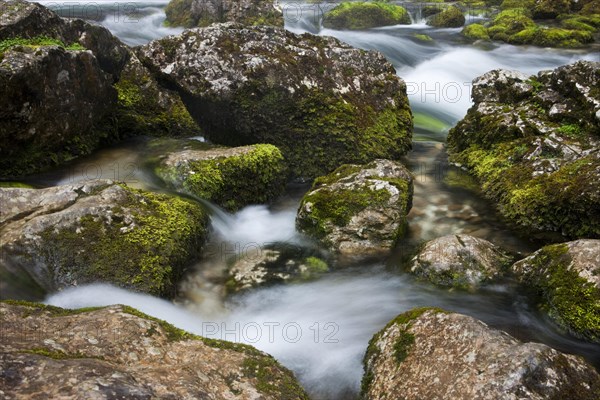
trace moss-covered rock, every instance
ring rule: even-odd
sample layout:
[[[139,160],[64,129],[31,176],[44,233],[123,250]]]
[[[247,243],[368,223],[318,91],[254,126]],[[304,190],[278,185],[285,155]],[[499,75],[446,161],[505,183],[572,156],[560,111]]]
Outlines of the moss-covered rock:
[[[593,33],[585,30],[577,30],[557,28],[537,27],[531,27],[523,30],[511,36],[507,41],[512,44],[531,44],[536,46],[545,47],[574,48],[584,47],[585,45],[594,41]]]
[[[327,173],[344,163],[365,163],[377,158],[397,158],[411,147],[412,118],[406,94],[406,85],[396,74],[394,67],[379,53],[355,49],[333,38],[310,35],[296,35],[283,29],[272,27],[246,27],[229,23],[184,31],[181,36],[173,36],[152,42],[141,48],[138,54],[143,63],[161,78],[177,87],[190,113],[203,129],[204,136],[213,142],[230,146],[238,146],[256,143],[270,143],[280,148],[294,177],[310,178]]]
[[[214,23],[227,22],[235,22],[247,25],[261,25],[284,26],[283,14],[280,10],[276,9],[272,0],[171,0],[165,9],[166,17],[166,23],[171,26],[182,26],[187,28],[196,27],[205,27]]]
[[[487,30],[484,26],[480,24],[475,23],[467,26],[461,31],[462,35],[469,39],[476,40],[489,40],[490,38]]]
[[[448,143],[451,160],[472,172],[479,179],[484,194],[496,203],[501,214],[532,234],[544,232],[557,232],[568,238],[600,238],[600,155],[597,150],[600,146],[600,79],[600,63],[582,61],[530,77],[512,71],[492,71],[475,80],[473,88],[474,106],[449,134]]]
[[[571,0],[536,0],[531,10],[534,19],[553,19],[562,14],[568,14],[571,10]]]
[[[177,136],[195,136],[200,134],[200,130],[196,123],[190,115],[177,92],[162,87],[139,61],[136,56],[132,54],[127,64],[121,72],[118,82],[114,86],[118,94],[118,99],[116,115],[116,124],[120,137],[143,135],[176,137]]]
[[[156,169],[157,174],[172,187],[211,201],[229,210],[233,211],[250,204],[259,204],[269,202],[282,192],[286,183],[287,169],[282,155],[279,149],[273,145],[262,144],[256,145],[232,148],[215,148],[208,150],[187,150],[171,153],[163,159]]]
[[[136,190],[123,185],[101,180],[83,184],[61,186],[44,189],[0,189],[0,198],[7,211],[2,217],[2,252],[11,273],[29,274],[44,290],[53,291],[74,285],[96,282],[106,282],[156,295],[169,296],[174,294],[184,269],[193,258],[198,256],[207,234],[208,217],[202,207],[195,203],[175,197]]]
[[[541,308],[555,321],[563,328],[575,335],[591,341],[600,342],[600,240],[579,240],[570,242],[546,246],[524,259],[514,264],[512,270],[520,281],[529,288],[537,292]]]
[[[427,24],[434,27],[445,28],[451,28],[462,27],[465,23],[465,18],[463,12],[458,7],[454,6],[450,6],[439,13],[437,13],[427,20]]]
[[[280,243],[275,243],[260,247],[257,251],[233,257],[228,268],[226,288],[229,293],[233,293],[260,286],[270,285],[287,282],[303,281],[316,278],[325,273],[329,270],[328,264],[317,250],[292,244]]]
[[[168,398],[234,398],[242,400],[261,398],[267,400],[307,400],[307,396],[291,372],[267,354],[247,345],[197,336],[130,307],[121,305],[71,310],[34,303],[9,301],[0,303],[0,314],[2,318],[2,341],[0,345],[0,381],[4,397],[36,397],[42,387],[45,398],[101,399],[106,400],[118,397],[131,399]]]
[[[361,30],[377,27],[411,23],[410,16],[404,7],[384,2],[342,2],[324,15],[323,22],[323,27],[334,29]]]
[[[600,376],[593,367],[580,357],[561,353],[545,345],[537,343],[522,343],[504,332],[490,328],[482,322],[471,317],[434,308],[417,308],[400,315],[394,319],[371,339],[364,358],[364,374],[362,382],[362,399],[512,399],[523,398],[538,399],[563,398],[587,400],[597,399],[600,392]]]
[[[522,8],[515,9],[511,9],[500,12],[492,21],[488,29],[488,33],[492,39],[504,41],[508,41],[509,37],[525,29],[537,27],[536,26],[535,22],[531,19],[528,11]]]
[[[297,228],[302,232],[321,241],[333,251],[352,258],[363,258],[388,252],[398,240],[404,236],[406,225],[406,215],[412,206],[413,178],[409,171],[399,163],[387,160],[377,160],[366,165],[344,165],[328,175],[316,179],[311,189],[302,199],[296,221]]]
[[[505,274],[512,260],[506,252],[486,240],[467,235],[449,235],[427,242],[419,252],[412,260],[408,269],[414,274],[437,285],[463,289],[475,289],[483,284],[492,282]]]

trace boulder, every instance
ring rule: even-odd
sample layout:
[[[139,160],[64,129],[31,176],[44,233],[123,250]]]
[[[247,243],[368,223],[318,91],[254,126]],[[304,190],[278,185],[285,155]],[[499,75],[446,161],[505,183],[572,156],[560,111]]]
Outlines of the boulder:
[[[475,103],[464,118],[449,132],[448,145],[451,161],[470,171],[479,179],[484,194],[498,205],[499,212],[514,223],[526,229],[528,233],[557,232],[568,238],[600,238],[600,123],[600,62],[581,61],[529,77],[521,73],[498,70],[489,72],[473,81],[472,97]]]
[[[259,204],[268,202],[284,191],[286,180],[286,166],[282,155],[278,148],[272,145],[261,144],[231,148],[212,148],[208,150],[196,150],[192,149],[173,152],[164,157],[156,169],[156,173],[169,185],[174,188],[213,202],[228,210],[233,211],[250,204]]]
[[[280,9],[276,8],[273,0],[171,0],[165,9],[166,17],[166,22],[171,26],[183,26],[188,28],[195,27],[205,27],[214,23],[231,22],[240,23],[246,25],[270,25],[284,27],[284,21],[283,15]]]
[[[255,287],[288,282],[309,280],[315,278],[329,270],[327,262],[320,258],[318,253],[309,249],[290,244],[269,244],[254,251],[235,256],[230,262],[227,276],[226,288],[228,292],[237,292]]]
[[[469,39],[474,40],[489,40],[490,38],[487,29],[483,25],[476,23],[465,26],[466,27],[461,31],[462,35]]]
[[[465,18],[462,11],[457,7],[451,6],[436,14],[435,14],[427,20],[427,24],[434,27],[443,28],[455,28],[464,26],[465,22]]]
[[[204,136],[216,143],[233,146],[267,142],[279,147],[287,160],[295,177],[311,178],[331,171],[345,162],[367,162],[376,158],[395,158],[405,153],[411,146],[412,117],[408,103],[405,83],[396,76],[395,69],[380,53],[355,49],[331,37],[318,37],[310,34],[296,35],[281,28],[269,27],[250,27],[230,23],[186,30],[179,36],[172,36],[154,41],[139,49],[138,57],[151,71],[176,87],[191,114],[203,129]]]
[[[199,254],[207,234],[208,217],[202,207],[195,203],[175,197],[138,190],[107,180],[97,180],[85,183],[40,189],[0,188],[0,203],[3,211],[0,221],[1,251],[3,255],[3,268],[13,275],[29,275],[46,291],[51,292],[75,285],[96,282],[107,282],[120,286],[156,295],[169,296],[174,294],[185,267]]]
[[[116,124],[120,137],[144,135],[176,137],[181,136],[191,137],[200,135],[201,131],[189,113],[177,92],[163,87],[156,81],[148,69],[144,67],[135,55],[132,53],[127,63],[120,72],[120,78],[114,85],[118,95],[118,100],[116,114]]]
[[[323,27],[328,28],[342,30],[363,30],[371,28],[400,24],[407,25],[411,24],[410,15],[404,7],[389,3],[376,1],[374,2],[343,2],[339,4],[326,13],[323,18]]]
[[[362,393],[364,399],[496,399],[500,400],[533,399],[597,399],[600,392],[600,374],[580,357],[561,353],[545,345],[537,343],[522,343],[504,332],[489,328],[486,324],[471,317],[436,309],[423,308],[412,310],[398,316],[371,339],[364,360],[365,373],[362,383]]]
[[[431,282],[438,285],[467,289],[474,289],[485,283],[493,281],[505,274],[513,258],[490,242],[486,240],[467,235],[448,235],[427,242],[419,252],[411,261],[409,268],[410,272]]]
[[[104,118],[114,111],[117,99],[116,92],[112,87],[112,77],[101,69],[94,55],[81,47],[67,47],[60,42],[45,38],[37,39],[10,39],[0,42],[0,113],[2,121],[0,125],[0,177],[4,178],[25,175],[68,160],[78,155],[85,154],[97,147],[102,137],[106,135],[104,128]]]
[[[518,280],[529,288],[537,292],[541,308],[555,321],[562,327],[574,335],[591,341],[600,342],[600,240],[583,239],[570,242],[545,246],[528,257],[514,264],[511,268]]]
[[[412,175],[402,164],[388,160],[377,160],[365,165],[343,165],[330,174],[316,179],[308,193],[302,198],[296,220],[297,230],[319,240],[336,253],[353,258],[363,258],[387,253],[406,232],[406,216],[412,205],[413,185]]]
[[[536,0],[533,6],[532,15],[534,19],[553,19],[562,14],[569,14],[571,7],[572,2],[569,0]]]
[[[2,340],[0,344],[0,384],[2,396],[7,399],[28,398],[113,399],[117,398],[138,399],[200,398],[239,399],[308,399],[307,395],[297,382],[293,374],[270,356],[250,346],[196,336],[127,306],[114,306],[71,310],[34,303],[18,302],[0,302],[0,313],[2,320]]]

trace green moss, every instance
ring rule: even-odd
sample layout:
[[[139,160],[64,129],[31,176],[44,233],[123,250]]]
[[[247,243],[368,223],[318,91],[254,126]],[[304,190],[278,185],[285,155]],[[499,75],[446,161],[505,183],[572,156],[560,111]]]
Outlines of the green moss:
[[[558,28],[531,27],[523,30],[509,37],[507,42],[514,44],[531,44],[542,47],[577,48],[584,47],[586,44],[594,41],[593,34],[587,31],[570,30]]]
[[[83,354],[78,352],[74,353],[66,353],[62,351],[58,350],[51,350],[44,348],[35,348],[26,350],[20,352],[22,353],[38,355],[50,358],[57,360],[74,359],[89,358],[98,358],[96,357],[89,357]]]
[[[411,24],[409,13],[403,7],[396,5],[383,2],[343,2],[324,15],[323,26],[327,28],[336,29],[360,30],[389,25],[406,24]]]
[[[517,9],[511,9],[503,11],[496,16],[493,20],[490,27],[488,29],[489,36],[493,39],[506,41],[511,36],[525,29],[533,28],[537,25],[529,18],[528,13],[523,9],[519,8]]]
[[[326,262],[319,258],[312,256],[310,257],[309,257],[304,260],[305,264],[309,267],[309,272],[311,275],[314,274],[318,274],[327,272],[329,270],[328,265]]]
[[[595,341],[600,340],[600,290],[591,282],[579,276],[577,272],[570,268],[571,258],[566,244],[558,244],[544,247],[531,260],[531,271],[524,279],[525,284],[536,289],[540,295],[542,308],[560,325],[580,337]]]
[[[40,47],[51,46],[58,46],[67,50],[85,50],[84,47],[77,43],[65,45],[62,41],[45,36],[39,36],[32,38],[23,38],[17,37],[6,39],[0,41],[0,61],[2,60],[5,52],[11,49],[22,47],[33,49],[36,49]]]
[[[166,18],[165,25],[170,26],[182,26],[187,28],[198,27],[205,27],[215,23],[226,22],[231,20],[227,10],[223,9],[222,3],[216,4],[221,7],[216,14],[210,14],[204,5],[194,4],[193,0],[171,0],[165,8]],[[253,2],[253,6],[257,6],[256,11],[252,8],[243,10],[242,18],[235,21],[244,25],[260,25],[283,26],[284,22],[282,13],[266,6],[270,4],[269,0],[258,0]],[[262,3],[266,3],[264,7],[260,7]]]
[[[165,24],[168,26],[182,26],[188,28],[196,26],[206,26],[210,24],[201,24],[201,21],[194,19],[190,11],[192,6],[193,0],[170,0],[165,9],[166,19]]]
[[[457,7],[451,6],[438,13],[437,13],[427,20],[427,24],[436,27],[462,27],[465,23],[465,18],[462,11]]]
[[[54,317],[58,317],[76,315],[81,313],[85,313],[94,311],[104,308],[102,307],[87,307],[76,309],[67,309],[40,303],[21,300],[2,300],[0,303],[3,303],[16,306],[26,307],[30,309],[30,310],[23,313],[23,317],[25,318],[35,313],[40,312],[45,312],[50,313],[50,316]]]
[[[569,138],[575,139],[581,137],[583,134],[582,130],[580,126],[575,124],[563,124],[558,130],[559,133]]]
[[[400,363],[404,361],[408,355],[411,347],[414,343],[415,339],[414,335],[405,331],[401,331],[399,336],[395,342],[393,347],[394,351],[394,356],[397,362]]]
[[[34,188],[34,187],[28,184],[20,182],[0,181],[0,188],[24,188],[28,189],[30,188]]]
[[[283,367],[272,358],[264,356],[259,358],[251,357],[245,359],[242,364],[242,369],[245,376],[256,380],[255,388],[262,394],[283,400],[302,399],[308,399],[308,396],[295,379],[292,372]],[[281,373],[276,373],[277,370],[281,370]]]
[[[423,34],[413,34],[413,37],[422,42],[433,42],[433,40],[429,35]]]
[[[523,9],[530,10],[532,9],[535,3],[535,0],[503,0],[501,6],[500,6],[502,10],[512,9],[519,8]]]
[[[76,227],[66,228],[56,231],[50,228],[42,233],[43,242],[40,253],[53,276],[77,280],[79,284],[97,281],[105,281],[157,295],[172,295],[187,263],[199,253],[206,235],[208,218],[204,210],[199,205],[180,198],[140,191],[123,186],[128,196],[128,202],[113,209],[111,214],[102,217],[89,215],[81,217]],[[123,209],[130,210],[132,222],[124,215]]]
[[[470,39],[475,40],[489,40],[490,38],[487,29],[483,25],[474,23],[476,24],[471,24],[465,27],[462,31],[462,35]]]
[[[185,176],[182,185],[184,190],[193,195],[212,201],[225,208],[232,211],[247,205],[265,203],[273,199],[283,191],[286,180],[287,170],[283,156],[277,147],[267,144],[258,144],[252,146],[251,150],[240,154],[196,161],[192,161],[187,165],[183,165],[176,169],[159,167],[156,172],[170,184],[176,186],[181,176]]]

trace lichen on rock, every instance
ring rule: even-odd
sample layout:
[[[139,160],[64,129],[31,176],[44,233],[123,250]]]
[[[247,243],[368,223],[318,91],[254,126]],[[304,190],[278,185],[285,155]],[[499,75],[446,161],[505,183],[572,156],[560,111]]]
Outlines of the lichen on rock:
[[[343,165],[330,174],[315,179],[312,187],[301,201],[296,220],[296,226],[302,232],[321,241],[329,248],[337,253],[353,258],[366,257],[388,252],[404,234],[406,229],[406,215],[412,206],[413,180],[412,175],[402,164],[388,160],[376,160],[366,165]]]
[[[106,282],[156,295],[171,296],[175,294],[177,284],[189,262],[200,253],[207,235],[208,215],[200,205],[180,198],[137,190],[104,179],[80,184],[59,186],[45,189],[0,188],[0,200],[3,208],[1,236],[5,266],[14,273],[29,274],[45,291],[53,291],[75,285],[96,282]]]

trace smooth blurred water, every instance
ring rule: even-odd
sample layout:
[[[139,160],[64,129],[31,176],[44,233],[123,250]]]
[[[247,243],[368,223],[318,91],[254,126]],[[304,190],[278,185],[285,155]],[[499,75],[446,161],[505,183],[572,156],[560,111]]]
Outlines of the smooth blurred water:
[[[213,337],[246,342],[270,353],[297,374],[303,384],[316,399],[347,399],[356,397],[362,372],[361,360],[370,337],[396,315],[413,307],[433,305],[475,316],[522,339],[543,342],[563,351],[580,354],[600,365],[600,348],[563,335],[531,305],[531,299],[510,282],[503,282],[474,293],[442,290],[416,281],[397,267],[419,242],[447,234],[467,233],[490,240],[517,253],[525,254],[540,246],[506,225],[476,188],[457,187],[454,183],[468,178],[463,172],[448,165],[444,144],[448,129],[463,117],[470,106],[470,82],[476,77],[494,68],[516,69],[531,74],[582,59],[600,60],[597,50],[561,50],[503,45],[467,45],[460,37],[460,29],[432,29],[418,18],[418,10],[413,12],[414,25],[389,27],[358,32],[320,29],[320,16],[327,5],[284,3],[287,18],[286,28],[294,32],[334,36],[354,46],[383,52],[406,82],[411,106],[415,115],[414,149],[403,160],[415,174],[415,194],[409,218],[409,234],[392,258],[376,263],[334,270],[317,281],[258,289],[243,295],[223,297],[223,275],[230,257],[253,245],[281,241],[303,246],[312,244],[295,231],[294,220],[299,200],[308,185],[293,188],[273,206],[255,205],[231,215],[211,205],[213,234],[209,243],[210,254],[196,264],[182,285],[180,298],[174,303],[104,285],[82,286],[49,296],[48,303],[69,308],[118,303],[127,304],[195,333]],[[36,183],[42,186],[89,179],[85,172],[101,169],[103,178],[115,173],[114,165],[133,171],[134,185],[161,189],[146,164],[146,147],[134,143],[103,151],[37,178]],[[96,19],[127,43],[137,45],[181,30],[163,27],[163,2],[134,2],[136,23],[124,22],[122,11],[115,18],[113,1],[99,2],[106,15]],[[424,42],[415,37],[416,33],[430,35],[434,41]],[[294,335],[299,327],[302,331],[297,339]]]

